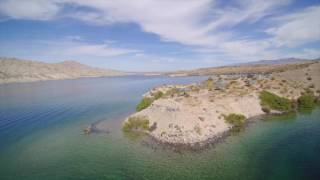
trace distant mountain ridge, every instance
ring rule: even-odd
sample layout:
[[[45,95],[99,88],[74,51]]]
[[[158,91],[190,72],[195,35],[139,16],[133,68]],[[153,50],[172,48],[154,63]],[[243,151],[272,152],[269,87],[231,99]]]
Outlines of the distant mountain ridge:
[[[167,75],[172,76],[191,76],[212,75],[232,74],[251,73],[269,73],[285,71],[291,69],[298,69],[304,67],[305,67],[311,64],[320,62],[320,59],[315,59],[311,60],[305,59],[289,58],[285,58],[287,59],[268,60],[264,60],[245,63],[238,64],[224,65],[226,66],[213,67],[203,68],[191,70],[185,70],[166,73]]]
[[[75,61],[65,61],[58,63],[48,63],[36,61],[24,60],[12,58],[0,58],[0,84],[7,83],[28,82],[48,80],[70,79],[74,79],[82,77],[94,77],[115,76],[126,75],[126,73],[124,72],[113,70],[97,68],[91,67],[87,65],[82,64]]]
[[[272,65],[281,64],[291,64],[302,63],[311,61],[313,60],[308,59],[296,58],[290,57],[292,58],[286,58],[271,60],[262,60],[250,62],[234,64],[235,65],[260,65],[267,64],[269,65],[274,64]]]

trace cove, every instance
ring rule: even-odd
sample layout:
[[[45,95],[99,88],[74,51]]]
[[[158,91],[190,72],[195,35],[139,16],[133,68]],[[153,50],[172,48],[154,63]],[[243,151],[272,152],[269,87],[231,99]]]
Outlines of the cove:
[[[142,94],[151,88],[164,84],[174,84],[179,83],[186,84],[206,79],[206,77],[179,77],[174,78],[161,76],[127,76],[123,77],[101,78],[86,78],[74,80],[51,81],[19,84],[0,85],[0,179],[317,179],[320,175],[318,170],[320,166],[320,109],[316,108],[313,112],[268,117],[252,124],[242,132],[230,136],[213,148],[200,152],[185,152],[181,154],[161,149],[155,150],[142,145],[139,140],[127,138],[121,131],[121,124],[124,118],[135,110],[135,106],[141,98]],[[110,133],[100,133],[85,135],[82,131],[89,123],[100,122]]]

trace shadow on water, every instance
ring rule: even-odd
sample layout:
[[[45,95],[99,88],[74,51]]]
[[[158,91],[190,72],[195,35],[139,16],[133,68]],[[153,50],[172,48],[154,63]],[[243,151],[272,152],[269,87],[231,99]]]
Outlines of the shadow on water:
[[[314,108],[299,108],[298,110],[299,114],[306,115],[310,115],[316,107],[312,107]]]
[[[230,135],[235,136],[237,136],[245,132],[246,126],[244,125],[242,126],[237,126],[233,127],[230,131]]]
[[[125,137],[131,141],[136,142],[138,142],[144,139],[147,135],[147,133],[141,132],[123,132],[124,137]]]
[[[297,117],[297,113],[295,112],[287,112],[289,113],[279,114],[267,116],[262,120],[264,121],[295,121]]]

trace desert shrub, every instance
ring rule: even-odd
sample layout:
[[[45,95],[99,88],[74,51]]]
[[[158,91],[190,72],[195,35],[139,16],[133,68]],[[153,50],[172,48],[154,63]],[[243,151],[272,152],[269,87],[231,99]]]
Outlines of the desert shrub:
[[[232,80],[231,82],[230,80],[230,84],[237,84],[237,81],[236,80]]]
[[[307,80],[311,81],[313,79],[311,77],[307,77]]]
[[[309,88],[305,88],[304,91],[305,89],[305,93],[303,94],[308,94],[313,96],[314,95],[314,91]]]
[[[190,87],[191,91],[195,92],[199,92],[200,90],[200,88],[198,86],[194,85],[193,85]]]
[[[224,116],[226,122],[227,122],[235,126],[241,126],[245,123],[246,117],[244,115],[240,114],[237,114],[233,113],[231,114],[227,115],[229,116]]]
[[[260,94],[260,102],[263,108],[264,107],[268,107],[269,109],[283,111],[290,111],[292,108],[292,104],[290,100],[289,99],[277,96],[277,95],[267,91],[262,91]]]
[[[155,100],[159,99],[164,95],[162,91],[157,91],[157,92],[152,94],[152,95]]]
[[[139,103],[136,107],[136,110],[137,112],[142,110],[145,109],[150,106],[153,102],[154,101],[158,99],[159,99],[164,96],[164,93],[162,91],[158,91],[156,92],[151,94],[152,97],[144,97]]]
[[[212,78],[210,77],[205,81],[203,83],[204,88],[208,89],[212,89],[214,85],[214,82]]]
[[[166,97],[175,95],[175,94],[179,93],[179,89],[175,87],[174,87],[170,89],[165,93],[165,95]]]
[[[272,111],[267,107],[262,107],[262,111],[268,114],[269,113]]]
[[[186,97],[190,97],[190,94],[186,92],[183,92],[183,96]]]
[[[149,129],[149,121],[147,117],[145,116],[132,116],[134,117],[129,117],[129,118],[123,125],[122,130],[126,132],[137,131],[145,131]]]
[[[201,128],[198,126],[194,126],[194,130],[197,134],[201,135]]]
[[[144,97],[139,103],[136,107],[136,111],[140,111],[148,107],[152,104],[153,100],[152,98]]]
[[[315,107],[316,103],[315,102],[315,97],[309,94],[305,94],[307,95],[303,95],[298,98],[298,107],[301,108],[311,108]]]
[[[151,132],[157,129],[157,123],[155,122],[150,126],[149,131]]]
[[[313,84],[309,85],[309,88],[315,88],[315,86],[316,85]]]

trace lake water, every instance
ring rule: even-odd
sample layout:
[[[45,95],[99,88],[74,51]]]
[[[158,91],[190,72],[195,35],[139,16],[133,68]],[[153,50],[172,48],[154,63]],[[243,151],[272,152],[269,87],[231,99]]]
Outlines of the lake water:
[[[157,76],[152,77],[136,76],[100,78],[87,78],[74,80],[52,81],[20,84],[0,85],[0,179],[47,179],[190,179],[318,179],[320,175],[320,109],[318,108],[308,113],[270,117],[252,124],[242,132],[229,137],[215,147],[199,152],[189,152],[177,153],[169,150],[153,149],[142,145],[138,139],[127,138],[121,131],[121,123],[126,116],[133,112],[143,93],[155,86],[176,83],[182,84],[202,81],[205,77],[172,78]],[[98,121],[109,133],[100,133],[85,135],[82,130],[90,124]]]

